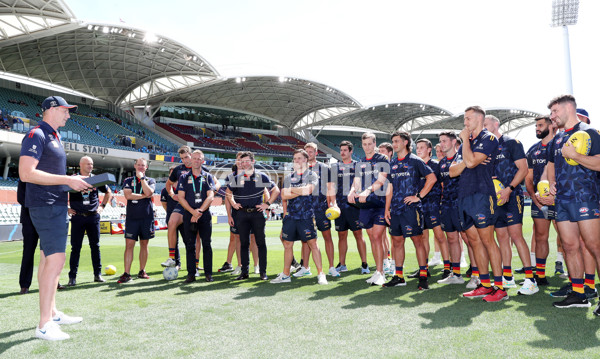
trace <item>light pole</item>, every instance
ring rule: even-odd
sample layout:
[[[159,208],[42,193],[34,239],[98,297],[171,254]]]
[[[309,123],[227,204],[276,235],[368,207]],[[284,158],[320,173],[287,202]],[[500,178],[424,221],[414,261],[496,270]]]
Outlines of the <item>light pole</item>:
[[[570,49],[569,40],[568,25],[576,25],[578,18],[579,0],[553,0],[552,7],[552,27],[563,27],[563,39],[566,77],[566,86],[568,94],[573,94],[572,76],[571,72]]]

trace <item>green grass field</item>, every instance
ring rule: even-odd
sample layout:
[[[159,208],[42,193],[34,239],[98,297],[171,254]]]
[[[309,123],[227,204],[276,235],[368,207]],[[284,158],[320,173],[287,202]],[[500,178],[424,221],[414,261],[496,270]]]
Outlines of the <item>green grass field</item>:
[[[316,285],[316,276],[294,279],[291,284],[276,285],[259,281],[256,274],[243,283],[235,282],[230,274],[216,274],[214,283],[199,281],[187,285],[183,283],[185,271],[180,272],[179,280],[168,282],[162,278],[160,263],[167,258],[166,231],[162,231],[151,243],[148,271],[152,278],[123,285],[116,284],[117,276],[106,276],[107,283],[94,284],[88,246],[83,248],[77,286],[57,293],[57,307],[66,313],[85,317],[83,323],[63,327],[72,339],[61,342],[48,342],[35,339],[34,328],[38,320],[37,282],[34,278],[31,295],[18,295],[18,279],[22,242],[0,243],[0,314],[3,319],[0,328],[0,358],[48,357],[53,358],[87,358],[91,357],[144,358],[192,357],[217,358],[308,357],[312,358],[383,357],[417,358],[440,357],[544,357],[596,357],[600,343],[598,335],[600,320],[594,317],[591,309],[556,309],[550,304],[555,300],[547,294],[566,282],[550,275],[550,285],[532,297],[516,296],[516,289],[509,290],[510,300],[496,303],[460,298],[465,286],[444,286],[437,284],[441,270],[438,266],[432,270],[431,290],[418,293],[416,280],[408,280],[407,287],[385,288],[368,286],[364,281],[369,277],[358,273],[360,261],[351,235],[348,266],[351,271],[323,286]],[[268,222],[268,274],[271,279],[282,270],[283,250],[278,238],[281,222]],[[103,265],[114,264],[122,272],[124,239],[116,236],[102,236],[101,245]],[[224,262],[228,240],[228,226],[215,225],[213,239],[215,270]],[[406,273],[417,268],[413,245],[407,242]],[[548,272],[553,273],[556,247],[552,244]],[[526,216],[526,239],[531,237],[531,220]],[[513,269],[522,266],[514,249]],[[61,283],[67,283],[68,268],[61,274]],[[138,271],[137,250],[132,272]],[[301,246],[296,243],[297,256]],[[369,252],[369,264],[374,263]],[[524,275],[517,275],[518,282]]]

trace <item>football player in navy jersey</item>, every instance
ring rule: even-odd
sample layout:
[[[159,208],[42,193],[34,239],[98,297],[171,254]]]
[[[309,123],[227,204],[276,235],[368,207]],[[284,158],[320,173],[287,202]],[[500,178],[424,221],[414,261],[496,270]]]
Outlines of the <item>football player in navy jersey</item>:
[[[167,224],[167,230],[169,257],[165,262],[161,263],[162,267],[176,266],[177,264],[175,251],[176,253],[178,238],[177,233],[178,229],[183,223],[183,214],[185,211],[179,203],[177,193],[177,182],[181,175],[190,171],[191,169],[191,148],[188,146],[181,146],[178,151],[182,164],[178,165],[170,174],[165,186],[168,194],[175,202],[175,206],[172,211]]]
[[[535,144],[527,151],[528,173],[525,179],[526,187],[532,201],[531,210],[531,214],[534,224],[533,226],[534,238],[531,245],[531,252],[535,251],[536,273],[538,285],[547,285],[548,281],[546,278],[545,270],[547,257],[549,253],[549,245],[548,241],[549,237],[550,224],[554,221],[555,217],[554,205],[545,206],[540,203],[535,195],[537,191],[537,186],[540,180],[548,178],[544,173],[547,163],[548,151],[548,146],[556,133],[556,129],[548,115],[535,118],[536,133],[536,137],[541,140]],[[557,241],[559,241],[559,235],[557,235]]]
[[[392,251],[387,234],[387,231],[384,230],[382,234],[382,242],[384,261],[384,270],[385,274],[389,274],[393,275],[395,272],[395,264],[393,261],[393,256],[390,255]],[[392,144],[388,142],[383,142],[378,147],[379,153],[387,157],[388,161],[392,159],[394,155],[394,152]]]
[[[322,270],[322,259],[320,250],[317,243],[317,236],[313,220],[314,218],[313,200],[312,196],[315,186],[318,186],[318,176],[312,171],[308,169],[308,155],[304,149],[298,149],[294,152],[293,159],[294,171],[285,177],[281,196],[287,213],[284,216],[282,227],[282,240],[284,247],[284,265],[283,272],[279,274],[277,278],[273,279],[271,283],[283,283],[291,281],[290,271],[293,255],[293,247],[294,241],[299,240],[306,242],[310,248],[317,271],[318,284],[327,284],[326,277]]]
[[[310,142],[305,145],[304,148],[308,155],[308,163],[309,169],[316,174],[319,180],[319,184],[315,188],[313,192],[313,207],[315,218],[315,223],[318,231],[320,231],[325,243],[325,249],[329,263],[329,270],[328,274],[333,277],[339,277],[340,275],[334,266],[334,246],[331,233],[331,221],[327,218],[325,213],[328,208],[335,206],[334,188],[333,177],[329,166],[316,160],[318,149],[316,143]],[[299,271],[294,274],[295,278],[310,274],[308,266],[310,254],[310,249],[307,243],[303,242],[302,247],[302,266]]]
[[[430,192],[423,199],[422,203],[424,230],[423,235],[423,243],[425,247],[427,258],[430,251],[429,240],[429,229],[433,230],[435,247],[442,253],[437,252],[428,266],[433,266],[443,262],[443,270],[442,279],[447,278],[451,274],[447,240],[441,227],[440,217],[441,185],[439,162],[431,158],[433,147],[431,143],[428,139],[420,139],[416,141],[416,150],[417,156],[423,160],[433,171],[436,177],[436,182]],[[424,176],[421,180],[421,189],[425,182]]]
[[[460,268],[461,248],[459,233],[461,231],[460,222],[458,214],[458,187],[459,177],[452,178],[449,173],[450,167],[456,156],[456,147],[457,137],[454,132],[447,131],[439,134],[439,144],[444,155],[440,158],[439,165],[440,180],[442,188],[440,211],[440,224],[442,229],[446,234],[451,262],[452,272],[447,278],[438,281],[438,283],[445,284],[463,284],[464,280],[462,277]],[[479,283],[479,278],[473,275],[472,278],[474,289]]]
[[[524,268],[526,278],[518,293],[525,295],[533,295],[539,291],[532,269],[530,252],[523,236],[522,226],[523,218],[523,197],[521,184],[527,175],[527,162],[523,146],[519,141],[499,132],[500,123],[499,119],[492,115],[486,115],[483,126],[498,139],[498,150],[494,170],[494,177],[500,181],[505,187],[496,194],[500,196],[500,206],[498,206],[495,226],[496,236],[501,251],[503,266],[503,282],[504,288],[517,287],[513,277],[511,262],[512,258],[512,241],[516,247]]]
[[[390,163],[389,181],[386,198],[385,217],[389,225],[395,252],[396,264],[396,273],[389,282],[382,285],[386,287],[402,286],[406,284],[403,275],[403,267],[405,256],[404,241],[406,237],[410,237],[415,247],[417,259],[419,266],[419,273],[418,290],[429,290],[427,278],[427,257],[423,243],[423,225],[421,207],[422,200],[429,193],[437,179],[431,168],[419,157],[411,153],[411,144],[412,140],[408,132],[397,131],[392,136],[392,142],[396,155]],[[425,184],[421,186],[421,177],[426,177]],[[372,284],[380,284],[376,282]]]
[[[551,119],[562,131],[556,135],[550,143],[547,168],[547,172],[551,196],[537,198],[542,205],[550,205],[555,201],[556,217],[557,225],[561,238],[572,285],[572,290],[563,301],[553,303],[555,307],[561,308],[580,307],[589,307],[590,304],[585,295],[583,274],[584,270],[579,238],[580,234],[586,246],[597,262],[600,256],[600,243],[597,238],[600,228],[599,187],[597,172],[600,168],[600,134],[595,130],[579,120],[576,114],[576,101],[572,95],[565,95],[553,99],[548,106],[551,111]],[[591,139],[589,155],[578,154],[570,142],[570,137],[576,132],[581,130],[588,133]],[[573,159],[578,165],[569,165],[565,159]]]
[[[348,230],[351,230],[357,243],[357,247],[362,264],[362,268],[368,269],[366,254],[366,244],[363,237],[363,233],[359,223],[359,209],[348,204],[348,196],[351,187],[354,181],[356,161],[352,159],[353,145],[350,141],[342,141],[340,144],[340,155],[343,161],[336,163],[332,169],[332,174],[337,176],[336,201],[336,205],[341,209],[341,214],[335,221],[335,228],[338,233],[339,261],[336,270],[341,273],[347,271],[346,258],[348,247],[347,239],[348,235]]]
[[[455,177],[460,175],[458,199],[459,203],[459,216],[461,220],[461,226],[467,234],[469,242],[473,248],[480,274],[481,284],[474,290],[463,294],[464,297],[475,298],[483,297],[483,301],[494,302],[509,299],[502,285],[502,260],[499,248],[494,238],[494,225],[496,213],[496,195],[492,179],[494,168],[494,162],[497,154],[498,144],[496,137],[484,128],[483,123],[486,113],[480,106],[472,106],[465,109],[464,120],[464,128],[459,135],[463,143],[450,169],[450,176]],[[494,289],[491,285],[488,265],[491,264],[494,277]]]
[[[374,275],[366,281],[367,283],[380,282],[385,282],[385,275],[383,269],[383,256],[382,233],[386,229],[385,224],[384,211],[386,190],[385,186],[387,174],[389,171],[389,162],[386,157],[376,152],[376,135],[370,132],[362,134],[361,140],[365,156],[357,165],[355,173],[355,180],[348,196],[348,202],[360,207],[359,221],[362,228],[366,229],[368,235],[371,243],[372,252],[376,265],[376,271]]]

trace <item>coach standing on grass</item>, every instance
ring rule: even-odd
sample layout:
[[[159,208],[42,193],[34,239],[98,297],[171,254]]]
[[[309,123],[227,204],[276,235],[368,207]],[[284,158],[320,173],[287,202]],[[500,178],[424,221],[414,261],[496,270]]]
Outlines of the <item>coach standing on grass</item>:
[[[25,203],[29,209],[32,222],[40,238],[40,260],[38,269],[40,320],[35,332],[36,337],[47,340],[63,340],[71,337],[63,332],[58,324],[69,324],[81,322],[82,317],[71,317],[57,310],[55,303],[55,297],[58,280],[66,258],[65,254],[68,228],[67,194],[61,185],[66,185],[75,190],[83,191],[92,187],[80,177],[66,175],[66,155],[57,130],[64,125],[70,117],[69,112],[75,110],[77,106],[69,105],[62,97],[54,96],[45,99],[42,104],[43,120],[24,137],[21,149],[19,165],[20,180],[27,183]]]
[[[91,254],[94,276],[94,282],[105,282],[101,275],[102,266],[101,262],[100,245],[100,219],[101,213],[112,197],[112,193],[109,186],[105,185],[82,193],[74,193],[69,195],[69,215],[71,215],[71,243],[70,266],[69,279],[68,286],[75,286],[81,250],[84,234],[87,233]],[[80,175],[83,177],[91,177],[94,164],[92,157],[85,156],[80,159],[79,165],[80,169]],[[99,200],[99,191],[105,193],[102,203]]]
[[[214,198],[214,185],[215,181],[212,175],[201,168],[204,162],[204,156],[203,152],[199,150],[195,150],[191,155],[192,163],[192,170],[182,174],[178,180],[177,187],[179,195],[179,204],[187,211],[183,213],[184,241],[186,248],[186,259],[188,274],[185,282],[188,283],[195,281],[196,266],[196,238],[198,234],[202,241],[204,273],[207,282],[212,282],[212,257],[213,257],[211,244],[212,226],[212,218],[209,209]]]

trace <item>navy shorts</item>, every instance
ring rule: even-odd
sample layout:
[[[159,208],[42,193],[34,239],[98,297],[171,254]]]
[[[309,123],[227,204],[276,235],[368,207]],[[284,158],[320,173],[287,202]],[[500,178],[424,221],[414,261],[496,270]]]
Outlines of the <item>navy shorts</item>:
[[[341,209],[341,215],[335,221],[335,227],[336,231],[341,232],[348,231],[346,230],[356,231],[361,229],[359,222],[360,209],[352,206],[348,206],[348,207]]]
[[[554,220],[556,219],[556,211],[555,206],[547,206],[547,210],[546,214],[538,207],[532,202],[531,205],[531,217],[535,219],[539,219]]]
[[[300,240],[304,242],[317,238],[317,234],[315,228],[312,218],[308,219],[294,219],[286,215],[283,220],[282,227],[282,239],[284,240],[293,242],[294,241]]]
[[[432,229],[440,225],[440,221],[441,217],[440,208],[439,206],[432,206],[426,210],[424,209],[422,210],[424,229]]]
[[[154,217],[150,217],[149,218],[139,219],[126,219],[125,226],[125,239],[131,239],[135,241],[139,239],[144,240],[148,240],[155,237]]]
[[[373,225],[379,225],[386,226],[387,224],[385,220],[384,213],[384,208],[371,208],[367,209],[363,208],[364,209],[360,209],[359,219],[359,223],[360,227],[365,229],[369,229],[373,227]]]
[[[600,211],[598,202],[586,202],[582,203],[564,202],[560,201],[557,199],[555,203],[556,213],[556,221],[559,222],[566,221],[577,222],[585,220],[596,219],[600,218]]]
[[[403,236],[406,238],[421,235],[423,232],[423,228],[422,215],[419,209],[408,209],[400,214],[392,214],[390,222],[390,229],[389,231],[391,236]]]
[[[496,197],[479,193],[476,193],[463,198],[458,199],[459,209],[459,217],[462,230],[466,230],[473,226],[474,224],[476,228],[485,228],[495,223],[496,219]]]
[[[458,206],[441,206],[441,227],[444,232],[457,232],[462,231],[459,215],[459,211]]]
[[[32,222],[39,236],[40,249],[44,251],[44,255],[47,256],[57,253],[65,253],[66,249],[68,229],[69,225],[68,206],[43,206],[41,207],[30,207],[29,210]]]
[[[510,198],[508,202],[501,206],[497,206],[497,216],[496,220],[495,227],[499,228],[503,228],[517,224],[523,224],[523,195],[517,195],[513,198]]]
[[[331,221],[327,218],[325,212],[326,208],[325,210],[315,210],[314,212],[315,218],[315,222],[317,229],[321,232],[326,231],[331,229]]]
[[[184,208],[180,205],[182,204],[177,203],[174,208],[172,212],[173,213],[177,213],[182,215],[186,212]]]

